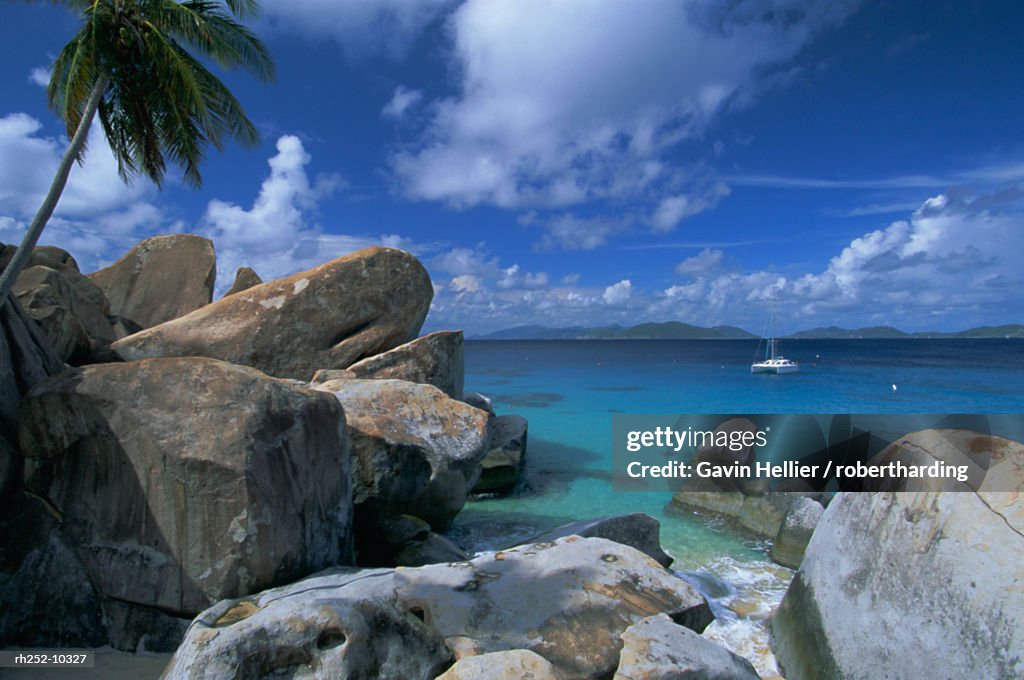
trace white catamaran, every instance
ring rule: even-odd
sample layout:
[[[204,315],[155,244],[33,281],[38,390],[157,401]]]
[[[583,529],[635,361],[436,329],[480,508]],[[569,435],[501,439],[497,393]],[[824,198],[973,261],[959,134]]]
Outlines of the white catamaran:
[[[773,299],[772,303],[768,337],[764,360],[752,362],[751,373],[765,373],[782,374],[799,372],[799,363],[795,361],[776,354],[775,325],[775,308]]]

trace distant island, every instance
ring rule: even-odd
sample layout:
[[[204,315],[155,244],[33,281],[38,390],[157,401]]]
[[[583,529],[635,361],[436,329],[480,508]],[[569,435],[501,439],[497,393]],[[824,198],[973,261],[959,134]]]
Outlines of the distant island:
[[[756,339],[760,337],[739,327],[726,325],[710,327],[702,327],[676,321],[652,322],[626,327],[618,324],[591,328],[579,326],[556,328],[534,325],[520,326],[468,338],[474,340],[606,340],[629,339]],[[997,326],[983,326],[955,332],[928,331],[908,333],[891,326],[876,326],[853,329],[848,329],[835,326],[815,328],[797,332],[784,337],[788,339],[856,339],[1001,338],[1024,338],[1024,324],[1008,324]]]

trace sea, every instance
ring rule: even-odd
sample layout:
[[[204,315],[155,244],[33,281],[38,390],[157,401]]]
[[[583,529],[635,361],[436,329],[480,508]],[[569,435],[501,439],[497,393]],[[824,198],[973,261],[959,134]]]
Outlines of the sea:
[[[490,396],[497,414],[520,414],[529,420],[528,448],[521,482],[509,496],[471,499],[449,533],[471,551],[503,549],[570,521],[643,511],[661,521],[662,546],[676,559],[672,568],[706,595],[717,617],[705,634],[749,659],[764,678],[779,675],[769,644],[767,621],[792,579],[793,571],[774,564],[768,557],[768,544],[723,520],[668,508],[671,495],[666,492],[629,492],[612,484],[612,417],[617,414],[675,413],[680,414],[1024,414],[1024,339],[803,339],[784,342],[785,356],[801,361],[801,372],[787,375],[751,374],[749,368],[759,350],[757,340],[643,340],[469,341],[465,342],[466,389]]]

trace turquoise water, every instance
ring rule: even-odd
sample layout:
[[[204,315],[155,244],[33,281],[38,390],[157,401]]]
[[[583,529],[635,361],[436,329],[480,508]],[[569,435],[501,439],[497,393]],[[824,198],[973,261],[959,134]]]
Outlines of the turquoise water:
[[[749,366],[758,346],[756,341],[483,341],[465,343],[466,389],[491,396],[497,414],[518,413],[530,421],[527,461],[521,485],[510,497],[472,500],[457,519],[452,533],[473,551],[505,547],[571,520],[644,511],[662,521],[662,544],[676,559],[674,569],[718,579],[719,595],[713,603],[720,618],[709,632],[752,660],[764,675],[776,671],[768,650],[764,621],[781,596],[792,574],[767,560],[765,542],[740,533],[724,523],[687,513],[666,513],[669,494],[617,492],[611,486],[611,418],[617,413],[1024,413],[1024,340],[810,340],[786,342],[785,355],[801,361],[801,373],[782,376],[749,374]]]

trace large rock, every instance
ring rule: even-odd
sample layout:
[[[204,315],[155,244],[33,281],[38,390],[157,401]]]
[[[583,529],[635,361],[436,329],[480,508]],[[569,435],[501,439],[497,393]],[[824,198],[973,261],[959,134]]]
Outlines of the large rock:
[[[175,616],[191,617],[217,600],[258,591],[340,563],[351,563],[351,483],[343,413],[337,401],[327,395],[270,378],[253,369],[202,358],[177,358],[92,366],[65,372],[34,387],[22,404],[19,437],[25,460],[25,485],[60,521],[60,538],[77,554],[99,594],[118,602]],[[41,588],[46,584],[28,583],[24,587]]]
[[[703,513],[710,513],[726,517],[745,529],[765,538],[773,538],[777,535],[790,508],[796,499],[806,497],[808,495],[795,492],[770,492],[758,495],[747,495],[739,491],[689,490],[693,488],[687,483],[684,488],[673,495],[671,506],[676,510],[693,510]]]
[[[463,658],[435,680],[562,680],[553,665],[541,656],[529,650],[508,650]]]
[[[101,288],[110,302],[112,314],[126,317],[146,328],[177,318],[210,303],[216,274],[216,260],[212,241],[194,234],[172,234],[152,237],[141,242],[111,266],[88,275]]]
[[[414,256],[396,249],[376,247],[365,249],[299,274],[271,281],[222,299],[185,316],[117,341],[112,347],[127,360],[161,356],[208,356],[255,367],[273,376],[307,380],[320,368],[343,369],[366,357],[384,352],[415,338],[428,311],[433,291],[427,272]]]
[[[950,473],[935,477],[877,477],[864,480],[864,490],[871,491],[966,491],[984,489],[991,491],[1016,491],[1024,489],[1024,447],[1019,443],[974,431],[961,429],[929,429],[909,434],[895,441],[867,462],[869,466],[898,465],[929,468],[941,466],[943,472]]]
[[[673,558],[664,552],[660,543],[660,521],[644,513],[634,513],[629,515],[611,516],[589,520],[578,521],[558,527],[535,538],[530,542],[549,542],[566,536],[575,535],[588,538],[595,537],[602,538],[632,547],[644,553],[666,568],[672,564]]]
[[[37,265],[25,269],[19,276],[12,290],[25,309],[37,322],[61,359],[74,364],[84,363],[93,351],[106,347],[116,339],[115,331],[106,314],[105,300],[100,292],[98,298],[82,292],[82,287],[94,286],[84,277],[73,272],[69,275],[78,276],[78,285],[73,285],[66,274],[45,266]]]
[[[712,619],[706,602],[691,587],[636,550],[601,539],[570,537],[551,544],[531,545],[479,557],[468,563],[388,570],[331,570],[290,585],[246,598],[221,602],[198,616],[167,669],[166,679],[209,680],[274,677],[313,678],[394,678],[402,680],[433,680],[456,660],[489,653],[528,650],[547,661],[550,666],[527,654],[501,655],[506,665],[518,658],[524,667],[551,669],[561,677],[609,677],[617,665],[622,631],[645,617],[664,612],[700,631]],[[499,658],[490,656],[489,665],[498,666]],[[479,666],[468,661],[462,668]]]
[[[989,490],[960,492],[844,493],[837,496],[825,512],[809,544],[803,562],[772,622],[774,651],[786,677],[795,680],[825,677],[842,679],[897,678],[1024,678],[1024,519],[1024,493]],[[1014,444],[1019,469],[1022,446]]]
[[[63,273],[80,271],[77,262],[68,251],[54,246],[34,246],[25,267],[27,268],[39,265],[55,269]],[[0,271],[6,268],[17,250],[17,246],[12,244],[0,244]]]
[[[505,493],[512,490],[518,482],[524,461],[528,439],[528,421],[519,415],[504,415],[490,418],[490,441],[487,452],[483,460],[480,477],[472,490],[476,493]]]
[[[360,378],[395,379],[436,386],[452,398],[462,399],[464,382],[463,335],[461,331],[439,331],[416,339],[389,351],[364,359],[349,366],[348,370]]]
[[[12,295],[6,301],[0,300],[0,508],[2,508],[7,492],[20,477],[21,463],[17,442],[18,412],[23,396],[36,384],[49,376],[55,375],[64,369],[64,364],[56,354],[38,326]]]
[[[237,269],[235,278],[229,290],[225,293],[225,297],[248,289],[263,283],[263,281],[255,271],[249,267],[244,266]]]
[[[633,623],[661,612],[700,632],[713,618],[706,602],[691,586],[639,551],[604,539],[570,536],[551,543],[532,544],[480,556],[467,563],[396,570],[395,592],[407,611],[421,612],[426,624],[440,632],[459,658],[512,649],[528,649],[547,659],[565,677],[607,677],[615,670],[622,643],[619,636]]]
[[[800,565],[808,544],[819,521],[824,512],[823,506],[815,500],[805,497],[796,497],[792,501],[783,519],[782,523],[772,544],[770,555],[773,560],[779,564],[795,569]]]
[[[314,389],[330,392],[342,403],[346,413],[354,461],[354,495],[357,540],[362,551],[370,550],[373,546],[362,543],[361,536],[375,543],[380,521],[407,513],[424,519],[436,530],[444,529],[465,503],[468,493],[478,477],[487,442],[487,414],[464,403],[450,398],[435,387],[396,380],[346,379],[313,385]]]
[[[224,680],[290,677],[295,679],[340,678],[351,680],[432,680],[452,663],[452,655],[440,634],[409,609],[400,606],[395,597],[394,572],[389,570],[327,572],[247,599],[223,601],[198,616],[165,672],[163,680]]]
[[[703,637],[691,630],[677,624],[665,614],[659,614],[645,619],[629,627],[622,635],[623,647],[614,680],[758,680],[759,676],[750,662],[716,643]]]

